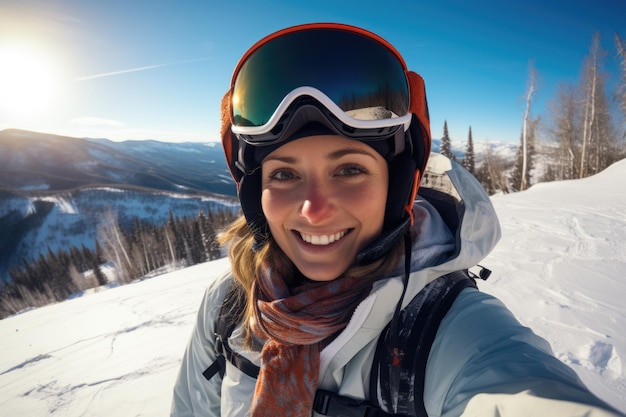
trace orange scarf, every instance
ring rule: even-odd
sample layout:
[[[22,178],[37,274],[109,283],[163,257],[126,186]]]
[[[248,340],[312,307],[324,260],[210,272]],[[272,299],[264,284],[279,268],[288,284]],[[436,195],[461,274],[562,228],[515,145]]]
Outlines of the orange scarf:
[[[266,266],[256,280],[254,294],[256,305],[252,329],[256,335],[267,340],[261,352],[261,367],[255,390],[251,408],[251,417],[265,416],[270,417],[285,415],[297,417],[311,416],[313,400],[318,383],[321,349],[332,340],[332,337],[344,328],[359,302],[369,293],[371,286],[369,280],[361,278],[343,277],[327,282],[308,282],[290,289],[283,278]]]

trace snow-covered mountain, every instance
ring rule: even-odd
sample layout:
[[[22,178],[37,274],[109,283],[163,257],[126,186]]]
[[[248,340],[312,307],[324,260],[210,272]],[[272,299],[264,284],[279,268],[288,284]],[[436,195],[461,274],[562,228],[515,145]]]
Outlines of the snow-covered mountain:
[[[115,213],[121,226],[129,226],[134,216],[145,222],[160,224],[166,221],[170,210],[177,216],[196,217],[199,211],[238,210],[238,201],[234,198],[235,188],[224,159],[221,147],[218,143],[166,143],[154,141],[113,142],[103,139],[87,140],[16,130],[0,131],[0,279],[6,276],[7,269],[25,259],[35,259],[50,248],[53,252],[73,246],[94,248],[98,227],[105,213],[111,211]]]
[[[36,191],[42,194],[68,191],[93,186],[156,190],[194,194],[212,194],[235,195],[235,189],[223,156],[221,146],[217,143],[169,143],[154,141],[137,141],[115,142],[104,139],[81,139],[19,130],[9,129],[0,132],[0,192],[25,195]]]
[[[64,302],[29,311],[0,321],[0,415],[73,417],[110,416],[168,416],[173,384],[205,287],[228,267],[228,259],[221,259],[112,289],[103,288]],[[481,264],[494,271],[489,279],[479,283],[480,289],[499,297],[523,323],[550,342],[556,356],[574,369],[593,392],[620,410],[626,413],[626,309],[623,304],[626,293],[626,198],[626,159],[595,176],[580,180],[540,184],[520,193],[494,196],[492,200],[503,228],[503,239]]]

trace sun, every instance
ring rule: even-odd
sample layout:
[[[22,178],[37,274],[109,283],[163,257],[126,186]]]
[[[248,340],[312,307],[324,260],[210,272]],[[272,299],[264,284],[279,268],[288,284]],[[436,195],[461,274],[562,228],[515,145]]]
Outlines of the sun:
[[[36,118],[52,107],[59,88],[58,78],[53,64],[45,55],[36,49],[15,45],[0,45],[0,115],[4,119],[9,118],[19,121]]]

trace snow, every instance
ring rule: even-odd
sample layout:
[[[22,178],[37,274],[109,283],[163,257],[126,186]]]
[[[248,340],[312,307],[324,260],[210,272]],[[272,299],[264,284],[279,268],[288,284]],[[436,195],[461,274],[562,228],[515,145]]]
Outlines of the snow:
[[[626,206],[626,159],[615,164],[596,176],[578,180],[539,184],[522,193],[493,196],[492,201],[500,218],[503,229],[503,240],[482,263],[494,272],[480,288],[502,299],[521,321],[550,342],[557,357],[574,368],[581,377],[595,393],[626,412],[626,369],[622,359],[626,357],[626,309],[624,302],[626,291]]]
[[[59,213],[64,214],[77,214],[79,213],[71,199],[60,197],[44,197],[38,198],[43,201],[47,201],[53,203],[58,209]]]
[[[118,287],[100,290],[60,303],[29,311],[0,321],[0,393],[0,415],[109,416],[169,416],[171,391],[204,289],[209,281],[228,269],[228,259],[222,259]],[[494,251],[481,264],[494,271],[488,281],[479,283],[480,289],[501,298],[520,320],[550,342],[557,357],[572,367],[594,393],[626,413],[626,372],[623,361],[626,356],[626,310],[623,301],[626,290],[626,204],[626,159],[597,175],[583,180],[540,184],[522,193],[493,196],[492,200],[503,226],[503,238]]]

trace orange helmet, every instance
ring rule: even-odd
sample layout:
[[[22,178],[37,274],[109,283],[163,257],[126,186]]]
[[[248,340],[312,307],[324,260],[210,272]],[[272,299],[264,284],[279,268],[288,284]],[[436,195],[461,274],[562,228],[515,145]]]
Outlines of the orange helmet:
[[[286,28],[261,39],[244,54],[234,71],[230,88],[222,101],[222,144],[231,173],[236,183],[242,210],[259,246],[267,242],[269,231],[261,206],[261,187],[260,166],[264,157],[283,144],[302,137],[323,134],[336,134],[366,143],[387,159],[389,170],[389,188],[382,237],[358,260],[362,262],[383,255],[412,222],[412,207],[431,148],[430,124],[424,82],[420,75],[407,69],[405,61],[394,47],[378,35],[357,27],[334,23],[313,23]]]

